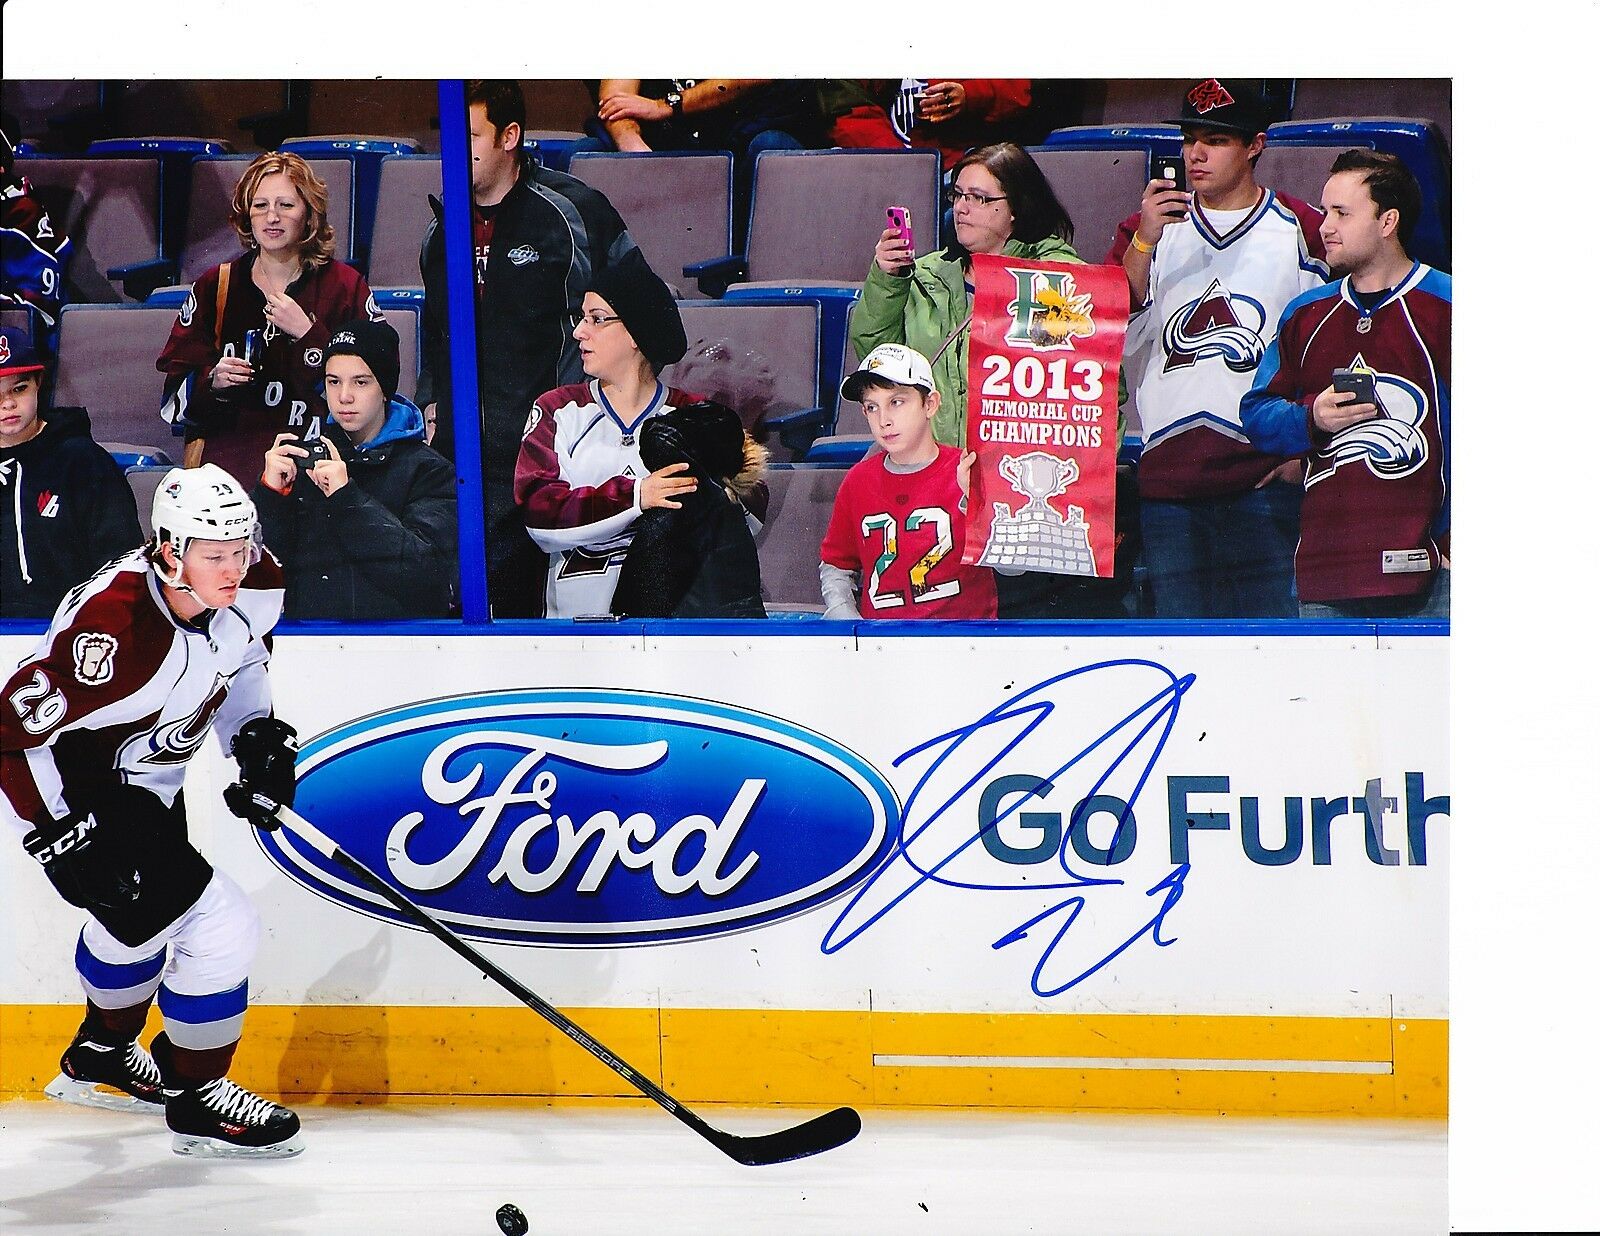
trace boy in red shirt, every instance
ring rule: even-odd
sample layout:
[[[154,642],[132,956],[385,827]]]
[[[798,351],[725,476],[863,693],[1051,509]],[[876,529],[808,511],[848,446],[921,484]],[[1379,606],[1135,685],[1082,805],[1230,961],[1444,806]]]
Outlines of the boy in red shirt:
[[[940,402],[928,360],[913,348],[887,343],[873,350],[841,386],[843,397],[860,402],[875,441],[883,451],[852,466],[840,489],[821,549],[821,585],[828,619],[883,618],[995,619],[996,593],[992,570],[961,563],[968,479],[973,456],[935,442],[931,422]]]

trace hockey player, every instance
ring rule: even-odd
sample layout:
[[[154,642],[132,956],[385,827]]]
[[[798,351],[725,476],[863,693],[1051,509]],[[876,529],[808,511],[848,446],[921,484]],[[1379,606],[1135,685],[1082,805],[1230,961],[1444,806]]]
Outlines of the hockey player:
[[[1183,161],[1189,192],[1162,178],[1148,182],[1138,214],[1125,221],[1106,261],[1124,265],[1135,307],[1126,342],[1128,387],[1136,399],[1146,441],[1138,470],[1146,561],[1158,616],[1204,618],[1293,617],[1292,558],[1298,527],[1300,463],[1252,447],[1240,425],[1238,409],[1285,305],[1303,290],[1323,285],[1326,275],[1316,209],[1257,184],[1253,167],[1265,145],[1270,110],[1257,82],[1208,79],[1187,91],[1181,115]]]
[[[1448,480],[1451,277],[1411,259],[1405,247],[1421,211],[1421,191],[1409,170],[1393,155],[1353,148],[1337,157],[1322,195],[1326,218],[1322,228],[1331,264],[1343,280],[1304,294],[1290,304],[1241,408],[1244,427],[1260,449],[1282,453],[1309,452],[1296,572],[1302,617],[1448,617]],[[1373,399],[1336,389],[1365,377]]]
[[[917,350],[892,342],[875,348],[841,386],[843,397],[860,402],[875,441],[883,453],[855,463],[841,485],[821,547],[820,580],[827,619],[881,618],[995,619],[997,607],[995,577],[989,568],[963,564],[967,478],[975,456],[935,441],[932,423],[941,402],[929,361]]]
[[[298,1117],[290,1110],[251,1093],[225,1077],[241,1032],[259,923],[244,892],[189,844],[182,788],[186,766],[213,727],[239,761],[241,784],[227,789],[228,807],[264,828],[276,824],[261,802],[293,802],[294,730],[272,716],[267,673],[270,633],[281,612],[284,588],[276,561],[259,551],[255,509],[241,486],[215,464],[169,472],[154,496],[150,543],[115,560],[65,597],[44,639],[5,684],[0,704],[0,813],[63,899],[90,912],[76,947],[76,968],[87,997],[86,1014],[46,1094],[87,1105],[162,1110],[179,1154],[288,1156],[300,1152]],[[138,1040],[155,997],[166,1026],[146,1053]]]

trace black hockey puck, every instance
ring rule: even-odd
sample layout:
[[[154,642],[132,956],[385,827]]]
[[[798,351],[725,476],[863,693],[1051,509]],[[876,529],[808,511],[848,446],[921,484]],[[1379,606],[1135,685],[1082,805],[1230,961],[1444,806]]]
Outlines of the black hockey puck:
[[[519,1207],[511,1203],[500,1205],[495,1214],[496,1222],[500,1229],[509,1236],[524,1236],[529,1230],[528,1221]]]

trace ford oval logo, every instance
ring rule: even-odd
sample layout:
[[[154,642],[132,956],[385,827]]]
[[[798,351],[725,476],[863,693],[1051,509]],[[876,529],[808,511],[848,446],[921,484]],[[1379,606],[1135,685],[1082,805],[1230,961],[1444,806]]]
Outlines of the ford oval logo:
[[[766,923],[807,911],[856,885],[887,856],[899,811],[893,789],[863,758],[822,735],[764,714],[709,701],[623,690],[542,690],[476,694],[424,702],[364,717],[308,740],[299,755],[296,809],[419,905],[464,936],[494,942],[611,945],[702,937]],[[291,878],[322,897],[389,922],[410,923],[334,864],[282,830],[258,836],[269,857]]]

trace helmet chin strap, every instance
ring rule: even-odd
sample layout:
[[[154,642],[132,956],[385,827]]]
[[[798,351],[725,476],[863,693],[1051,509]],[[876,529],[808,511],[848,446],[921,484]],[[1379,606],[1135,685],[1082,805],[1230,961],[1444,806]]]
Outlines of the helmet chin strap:
[[[166,541],[157,544],[155,552],[152,556],[152,568],[160,581],[172,590],[186,593],[198,600],[198,596],[183,578],[183,561],[174,542]],[[176,568],[170,575],[165,567],[162,546],[172,546]]]

